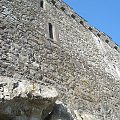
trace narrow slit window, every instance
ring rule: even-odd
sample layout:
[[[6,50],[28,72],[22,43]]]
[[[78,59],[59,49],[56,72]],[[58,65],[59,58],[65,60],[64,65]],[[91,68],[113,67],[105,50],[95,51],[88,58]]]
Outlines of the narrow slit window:
[[[75,15],[73,14],[70,16],[74,19],[75,19]]]
[[[117,46],[113,46],[115,47],[113,48],[117,50]]]
[[[43,1],[40,2],[40,7],[43,8]]]
[[[49,36],[52,40],[53,38],[53,27],[51,23],[49,23]]]
[[[81,22],[79,23],[83,25],[83,21],[79,21]]]
[[[105,40],[106,43],[109,43],[109,40]]]

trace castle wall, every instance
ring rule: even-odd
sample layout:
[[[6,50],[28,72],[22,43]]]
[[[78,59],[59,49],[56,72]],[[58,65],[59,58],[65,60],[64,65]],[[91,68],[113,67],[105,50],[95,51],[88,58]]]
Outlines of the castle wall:
[[[15,78],[26,78],[32,81],[47,85],[51,85],[56,87],[60,95],[59,100],[63,101],[66,106],[71,109],[71,113],[72,111],[77,110],[82,113],[90,114],[101,120],[119,120],[120,116],[119,114],[120,110],[119,108],[120,86],[119,88],[120,80],[120,58],[119,49],[113,49],[115,44],[110,40],[109,44],[105,42],[107,36],[103,39],[102,35],[98,37],[97,33],[92,31],[88,29],[91,26],[84,19],[76,14],[71,8],[61,1],[56,2],[54,6],[51,1],[44,1],[43,8],[40,5],[41,0],[0,0],[1,6],[0,29],[1,27],[0,34],[0,75]],[[53,27],[53,40],[49,36],[49,27],[48,23],[51,23]],[[60,8],[65,7],[64,11]],[[110,47],[112,43],[113,47]],[[76,16],[71,16],[73,14]],[[80,22],[77,21],[84,21]]]

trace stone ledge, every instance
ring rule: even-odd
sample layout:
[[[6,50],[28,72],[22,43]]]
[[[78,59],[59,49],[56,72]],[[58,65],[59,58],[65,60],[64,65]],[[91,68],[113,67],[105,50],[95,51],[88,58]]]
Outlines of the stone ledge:
[[[21,81],[16,79],[0,76],[0,101],[1,99],[0,106],[0,117],[1,119],[5,116],[12,120],[13,119],[18,120],[16,119],[24,120],[28,119],[33,120],[42,120],[53,110],[54,104],[57,99],[58,95],[57,91],[53,87],[49,86],[42,86],[38,84],[27,80],[23,80]]]

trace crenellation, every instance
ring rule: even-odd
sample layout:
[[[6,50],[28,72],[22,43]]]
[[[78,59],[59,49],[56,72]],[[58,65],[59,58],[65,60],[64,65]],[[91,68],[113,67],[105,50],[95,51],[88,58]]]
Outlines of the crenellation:
[[[77,109],[77,110],[87,114],[93,115],[100,120],[109,120],[109,118],[112,120],[119,120],[120,116],[119,112],[115,109],[119,109],[119,104],[116,102],[119,101],[119,94],[120,74],[120,53],[118,52],[119,48],[116,44],[113,43],[111,38],[102,32],[93,27],[88,24],[89,23],[76,13],[67,5],[63,1],[57,0],[52,3],[51,0],[43,0],[43,7],[40,7],[40,0],[19,0],[10,2],[6,0],[2,0],[0,5],[3,5],[6,10],[2,12],[0,20],[1,20],[0,25],[0,75],[16,79],[23,80],[23,79],[33,81],[47,86],[48,85],[54,86],[59,92],[59,97],[58,99],[68,106],[74,116],[74,110]],[[112,110],[109,116],[107,114],[112,108]],[[0,88],[2,86],[0,83]]]
[[[98,37],[109,45],[110,45],[110,47],[114,49],[114,48],[116,45],[116,43],[113,42],[111,37],[110,37],[104,33],[99,31],[99,30],[95,28],[90,26],[88,28],[88,24],[87,27],[94,35],[98,36]],[[118,49],[116,49],[119,53],[119,50],[120,48],[117,44],[118,47]],[[85,26],[86,26],[86,25],[85,24]]]
[[[88,29],[93,32],[96,36],[101,37],[101,39],[103,39],[104,42],[106,37],[107,38],[111,39],[109,40],[112,41],[112,38],[100,31],[96,28],[95,27],[91,27],[86,20],[73,11],[72,8],[62,1],[58,1],[60,0],[56,1],[59,2],[59,6],[61,6],[63,7],[58,7],[57,5],[57,7],[63,11],[63,12],[68,13],[66,14],[72,17],[72,18],[76,20],[76,22],[80,23],[79,22],[81,23],[79,24],[81,24]],[[108,45],[110,45],[111,48],[112,46],[113,49],[116,48],[115,45],[114,46],[114,48],[113,45],[111,44],[115,44],[116,43],[112,43]],[[118,45],[118,49],[117,49],[115,49],[119,52],[119,48],[120,49]],[[105,37],[105,38],[103,37],[104,35]],[[102,34],[102,37],[101,36]]]

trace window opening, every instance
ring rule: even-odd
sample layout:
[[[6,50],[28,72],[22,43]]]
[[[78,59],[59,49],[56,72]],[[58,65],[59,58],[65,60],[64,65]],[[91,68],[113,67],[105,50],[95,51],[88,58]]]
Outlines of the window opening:
[[[79,23],[83,25],[83,21],[79,21],[81,22]]]
[[[115,47],[113,48],[117,50],[117,46],[113,46]]]
[[[75,19],[75,15],[73,14],[70,16],[74,19]]]
[[[98,32],[97,36],[100,37],[101,36]]]
[[[49,23],[49,36],[52,40],[53,38],[53,27],[51,23]]]
[[[54,0],[50,1],[53,3],[54,6],[56,2]]]
[[[92,28],[91,27],[87,28],[91,31],[92,31]]]
[[[109,43],[109,40],[105,40],[106,43]]]
[[[40,2],[40,7],[43,8],[43,1]]]

